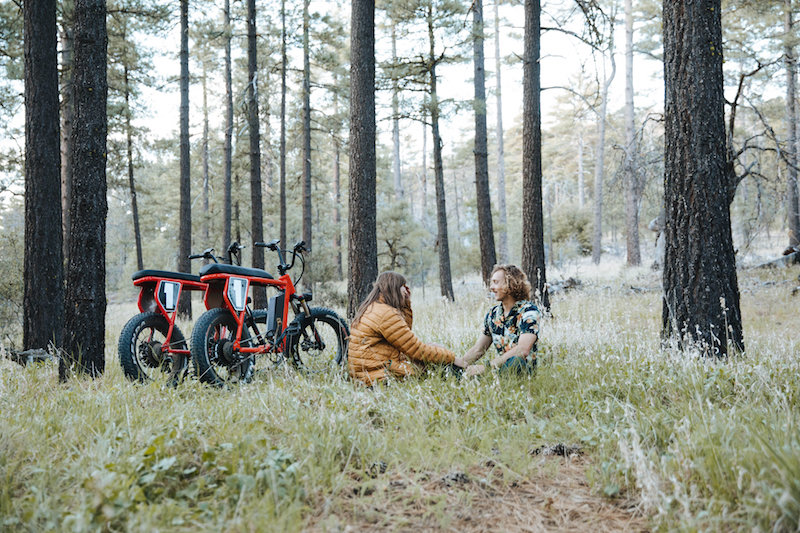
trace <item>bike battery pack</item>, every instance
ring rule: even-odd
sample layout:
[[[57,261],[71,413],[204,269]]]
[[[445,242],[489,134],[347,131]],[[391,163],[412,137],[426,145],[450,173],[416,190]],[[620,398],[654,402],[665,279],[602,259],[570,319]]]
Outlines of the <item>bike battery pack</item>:
[[[269,338],[275,338],[281,333],[283,328],[282,319],[284,304],[284,293],[270,297],[268,302],[267,325],[267,329],[266,336]]]

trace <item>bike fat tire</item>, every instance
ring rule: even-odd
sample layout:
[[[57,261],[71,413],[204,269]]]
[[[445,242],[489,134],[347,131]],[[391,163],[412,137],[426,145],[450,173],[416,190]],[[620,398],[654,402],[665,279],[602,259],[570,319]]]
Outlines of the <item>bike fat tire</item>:
[[[294,325],[299,325],[299,332],[288,337],[289,360],[297,367],[309,370],[313,368],[322,369],[327,366],[336,367],[344,364],[347,359],[347,346],[349,338],[349,329],[346,323],[337,313],[330,309],[322,307],[310,308],[310,314],[301,313],[297,315],[290,328]],[[319,345],[321,339],[323,346]]]
[[[250,377],[253,360],[253,356],[243,359],[235,365],[225,362],[222,350],[226,343],[232,343],[235,339],[237,327],[236,321],[227,309],[221,308],[216,308],[206,311],[195,323],[192,333],[192,345],[191,352],[196,376],[204,383],[218,387],[222,387],[229,383],[247,381]]]
[[[145,312],[134,316],[124,325],[119,339],[118,348],[119,359],[124,373],[128,379],[142,383],[146,382],[153,378],[146,373],[145,368],[149,368],[155,371],[159,369],[163,372],[170,372],[170,383],[176,384],[188,364],[188,360],[186,356],[175,354],[165,354],[165,362],[156,367],[142,359],[148,347],[147,343],[154,341],[164,344],[169,328],[169,323],[163,315],[155,312]],[[172,330],[171,345],[178,349],[187,349],[187,344],[184,336],[176,324]]]

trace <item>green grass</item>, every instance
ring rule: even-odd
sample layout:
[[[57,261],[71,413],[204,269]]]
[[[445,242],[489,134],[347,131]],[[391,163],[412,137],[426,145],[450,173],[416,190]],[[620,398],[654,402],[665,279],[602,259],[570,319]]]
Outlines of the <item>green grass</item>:
[[[740,274],[747,353],[725,362],[708,361],[661,349],[658,335],[661,309],[657,277],[644,270],[630,270],[616,278],[585,283],[582,289],[553,297],[553,316],[542,323],[539,367],[533,378],[483,378],[459,381],[436,375],[366,391],[338,375],[301,375],[283,369],[260,373],[257,382],[227,390],[212,390],[192,380],[173,390],[159,382],[135,386],[124,379],[116,357],[116,336],[136,307],[129,303],[109,306],[105,376],[97,380],[77,379],[59,385],[54,363],[24,368],[0,359],[0,530],[252,531],[313,529],[338,531],[347,525],[402,528],[421,523],[411,513],[420,507],[426,527],[450,527],[457,518],[457,507],[477,505],[488,489],[499,490],[544,475],[557,482],[560,467],[531,454],[537,447],[559,443],[581,446],[587,461],[586,475],[592,491],[612,503],[633,500],[651,528],[667,530],[796,530],[800,521],[800,384],[798,296],[790,295],[798,269]],[[457,305],[436,299],[432,289],[414,291],[415,331],[426,341],[439,342],[461,353],[473,343],[489,302],[474,284],[457,285]],[[454,494],[429,490],[430,481],[454,479],[467,472],[471,481]]]

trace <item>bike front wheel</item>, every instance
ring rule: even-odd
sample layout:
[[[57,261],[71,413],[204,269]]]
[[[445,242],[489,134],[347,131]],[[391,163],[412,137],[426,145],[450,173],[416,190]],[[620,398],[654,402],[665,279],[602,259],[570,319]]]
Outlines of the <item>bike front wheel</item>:
[[[323,308],[310,308],[310,314],[300,313],[289,327],[294,330],[288,337],[288,358],[296,367],[311,371],[328,371],[333,368],[338,368],[347,361],[347,345],[349,337],[349,328],[343,319],[331,309]]]
[[[153,312],[145,312],[134,316],[126,323],[121,333],[118,345],[118,352],[123,372],[128,379],[142,383],[151,380],[152,376],[148,375],[148,371],[156,375],[160,373],[168,374],[170,383],[174,384],[178,382],[188,365],[188,356],[181,354],[176,354],[166,351],[169,326],[167,319],[161,314]],[[187,344],[183,334],[177,326],[173,326],[169,347],[173,349],[188,350]]]
[[[227,309],[217,308],[206,311],[197,321],[192,332],[192,345],[191,352],[196,374],[201,382],[220,387],[229,383],[244,382],[249,379],[253,363],[253,356],[245,356],[234,350],[234,341],[236,340],[237,324],[234,318]]]

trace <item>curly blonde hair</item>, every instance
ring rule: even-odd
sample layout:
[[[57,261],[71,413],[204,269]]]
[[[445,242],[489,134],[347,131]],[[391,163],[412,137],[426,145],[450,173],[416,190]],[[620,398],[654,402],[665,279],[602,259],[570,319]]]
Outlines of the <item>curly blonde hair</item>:
[[[497,271],[502,271],[504,275],[505,281],[509,294],[513,297],[515,301],[526,300],[530,299],[531,286],[526,275],[521,269],[514,265],[509,264],[507,265],[495,265],[490,275],[494,275]]]

